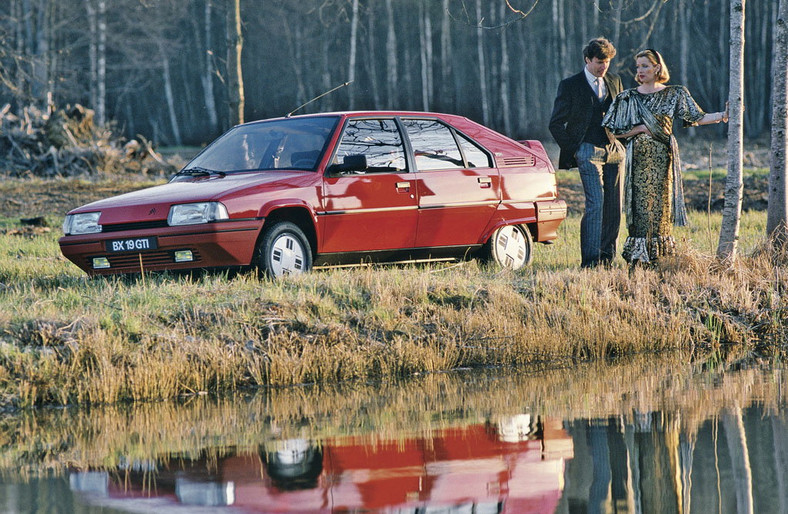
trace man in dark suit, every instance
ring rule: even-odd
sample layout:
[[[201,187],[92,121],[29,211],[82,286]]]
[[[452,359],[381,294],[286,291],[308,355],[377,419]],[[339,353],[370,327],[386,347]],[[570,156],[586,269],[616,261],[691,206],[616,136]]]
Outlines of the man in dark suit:
[[[610,162],[608,150],[611,140],[601,124],[604,115],[615,96],[623,90],[620,77],[607,73],[611,59],[617,54],[614,47],[606,38],[597,38],[590,41],[583,50],[586,65],[581,72],[565,79],[560,82],[549,126],[550,131],[560,148],[559,169],[578,167],[585,194],[585,208],[581,223],[581,267],[593,267],[600,264],[610,264],[615,256],[621,216],[622,176],[623,163]]]

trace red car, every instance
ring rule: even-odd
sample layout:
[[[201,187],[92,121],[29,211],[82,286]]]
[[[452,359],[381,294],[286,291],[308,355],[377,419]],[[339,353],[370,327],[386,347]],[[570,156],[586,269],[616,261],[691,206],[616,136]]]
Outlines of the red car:
[[[536,141],[517,142],[461,116],[434,113],[373,111],[317,114],[271,119],[235,126],[202,151],[166,184],[97,201],[68,212],[59,244],[64,255],[90,275],[198,268],[255,266],[271,276],[307,271],[315,266],[371,261],[436,260],[480,254],[507,268],[517,269],[531,262],[533,241],[551,242],[566,214],[566,203],[558,199],[554,169],[542,145]]]

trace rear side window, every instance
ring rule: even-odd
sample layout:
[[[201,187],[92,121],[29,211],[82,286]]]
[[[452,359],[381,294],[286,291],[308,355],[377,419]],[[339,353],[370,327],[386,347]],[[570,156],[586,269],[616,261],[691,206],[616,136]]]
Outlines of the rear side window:
[[[468,168],[474,168],[479,167],[483,168],[492,167],[489,155],[464,135],[457,133],[458,139],[467,163]]]
[[[442,169],[464,168],[463,158],[451,130],[445,125],[435,120],[405,119],[403,123],[408,134],[415,157],[416,166],[419,171]]]
[[[367,172],[401,172],[407,169],[404,149],[402,139],[396,123],[393,119],[362,119],[358,120],[350,120],[345,128],[333,163],[342,163],[345,157],[353,155],[362,155],[366,157],[368,167]]]

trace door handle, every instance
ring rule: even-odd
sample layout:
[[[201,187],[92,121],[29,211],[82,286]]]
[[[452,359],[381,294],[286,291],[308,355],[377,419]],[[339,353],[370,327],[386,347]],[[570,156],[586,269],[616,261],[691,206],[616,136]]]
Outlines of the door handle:
[[[400,192],[409,192],[410,190],[411,183],[408,181],[401,181],[396,183],[396,189]]]
[[[477,180],[481,188],[490,188],[491,186],[492,181],[490,177],[479,177]]]

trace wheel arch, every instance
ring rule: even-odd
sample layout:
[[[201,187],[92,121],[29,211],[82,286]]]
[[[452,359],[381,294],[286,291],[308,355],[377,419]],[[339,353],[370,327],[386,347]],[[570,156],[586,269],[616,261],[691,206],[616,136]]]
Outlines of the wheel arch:
[[[259,244],[262,237],[268,227],[277,222],[282,221],[288,221],[295,224],[301,229],[308,240],[311,248],[312,257],[314,258],[317,253],[317,233],[313,217],[311,213],[306,207],[296,206],[281,206],[274,208],[267,213],[256,244]]]
[[[538,230],[538,225],[536,219],[520,219],[516,220],[508,219],[510,220],[499,219],[497,222],[491,223],[483,233],[480,243],[483,244],[487,243],[495,232],[497,230],[502,227],[509,225],[521,225],[528,230],[534,242],[537,242]]]

